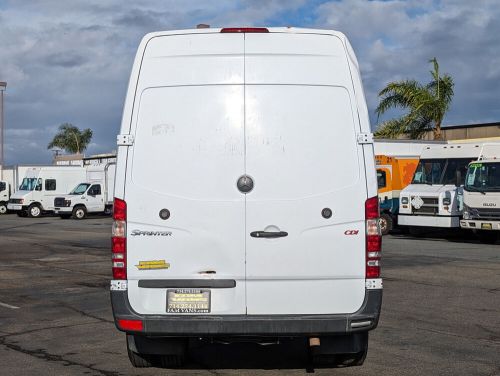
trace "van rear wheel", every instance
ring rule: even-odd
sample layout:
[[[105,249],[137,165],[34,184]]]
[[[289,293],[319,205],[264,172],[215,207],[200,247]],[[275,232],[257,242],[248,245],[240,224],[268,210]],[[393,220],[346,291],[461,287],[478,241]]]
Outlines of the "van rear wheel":
[[[72,216],[74,219],[81,220],[85,218],[87,213],[86,208],[83,206],[78,206],[73,209]]]
[[[128,355],[129,359],[132,365],[137,368],[143,368],[152,367],[153,365],[153,355],[136,353],[131,350],[127,347]]]

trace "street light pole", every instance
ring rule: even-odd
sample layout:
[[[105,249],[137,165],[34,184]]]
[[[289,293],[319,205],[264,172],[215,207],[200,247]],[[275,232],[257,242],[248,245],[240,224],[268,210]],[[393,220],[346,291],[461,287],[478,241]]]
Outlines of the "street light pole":
[[[7,86],[7,82],[0,82],[0,179],[4,180],[3,179],[4,156],[4,92]]]

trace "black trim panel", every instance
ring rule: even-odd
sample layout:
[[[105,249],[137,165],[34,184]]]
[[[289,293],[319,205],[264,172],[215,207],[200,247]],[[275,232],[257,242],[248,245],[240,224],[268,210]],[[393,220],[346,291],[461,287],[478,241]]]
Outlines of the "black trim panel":
[[[111,291],[111,301],[115,323],[117,319],[139,320],[143,321],[144,331],[132,333],[151,336],[216,336],[220,335],[243,336],[299,336],[347,334],[372,330],[377,327],[382,303],[382,290],[376,290],[366,290],[365,299],[361,307],[357,312],[350,314],[312,315],[141,315],[134,311],[130,305],[127,291]],[[352,328],[351,323],[370,322],[365,326]]]
[[[236,285],[236,281],[229,279],[163,279],[161,280],[156,279],[152,280],[139,280],[137,285],[141,288],[234,288]]]
[[[447,218],[462,217],[462,215],[436,215],[428,214],[430,215],[422,214],[409,214],[403,213],[405,214],[398,213],[398,216],[417,217],[438,217],[438,218],[442,217]]]

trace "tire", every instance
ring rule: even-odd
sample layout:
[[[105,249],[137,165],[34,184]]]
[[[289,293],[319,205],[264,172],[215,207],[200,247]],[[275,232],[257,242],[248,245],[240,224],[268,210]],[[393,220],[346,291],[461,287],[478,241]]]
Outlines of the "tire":
[[[346,367],[359,366],[363,365],[367,355],[367,352],[368,348],[366,346],[365,350],[354,354],[345,354],[339,355],[336,366],[339,367]]]
[[[140,354],[136,353],[131,350],[130,350],[127,345],[127,350],[129,359],[132,365],[136,368],[143,368],[152,367],[153,365],[153,356],[146,354]]]
[[[333,352],[330,352],[331,348],[328,347],[328,343],[325,341],[329,338],[322,338],[322,344],[317,348],[310,348],[313,367],[324,368],[340,368],[356,366],[360,366],[363,364],[367,354],[368,348],[368,334],[366,333],[360,338],[357,346],[352,350],[360,352],[350,353],[336,353],[337,350],[335,345]],[[327,346],[327,347],[324,351],[321,346]]]
[[[156,357],[160,367],[165,368],[177,368],[182,366],[184,362],[184,357],[179,355],[161,355]]]
[[[37,218],[41,217],[42,213],[42,211],[39,205],[37,204],[33,204],[28,207],[28,216],[31,218]]]
[[[484,244],[495,244],[498,238],[498,235],[496,231],[492,230],[488,230],[484,231],[479,231],[477,234],[480,242]]]
[[[0,215],[8,213],[7,212],[7,207],[6,203],[2,202],[1,204],[0,202]]]
[[[71,218],[72,214],[60,214],[60,218],[63,219],[67,219]]]
[[[393,221],[392,217],[388,214],[386,213],[382,213],[380,217],[380,224],[382,235],[387,235],[389,232],[393,230]]]
[[[73,210],[72,214],[72,218],[74,219],[81,220],[85,218],[87,214],[87,211],[85,207],[83,206],[76,206]]]

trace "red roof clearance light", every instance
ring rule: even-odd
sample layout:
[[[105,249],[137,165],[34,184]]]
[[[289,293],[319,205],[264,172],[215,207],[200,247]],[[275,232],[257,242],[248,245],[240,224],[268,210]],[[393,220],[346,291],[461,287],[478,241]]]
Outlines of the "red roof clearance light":
[[[267,28],[257,27],[232,27],[228,28],[222,28],[220,32],[223,33],[269,33],[269,31]]]

